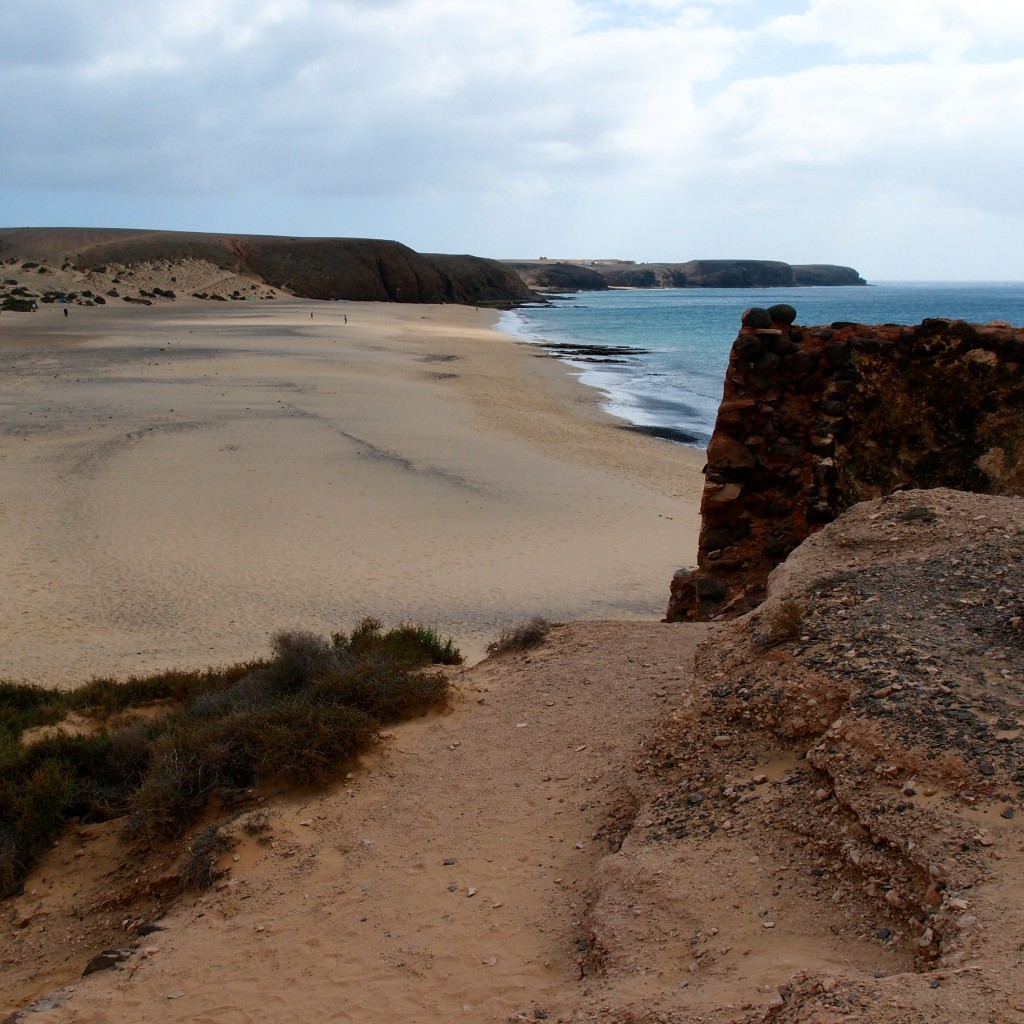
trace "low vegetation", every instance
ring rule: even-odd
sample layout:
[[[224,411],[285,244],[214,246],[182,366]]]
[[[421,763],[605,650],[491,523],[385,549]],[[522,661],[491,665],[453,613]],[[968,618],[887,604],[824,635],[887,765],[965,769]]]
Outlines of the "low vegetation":
[[[799,638],[803,628],[805,610],[802,604],[796,600],[790,599],[782,602],[773,609],[769,617],[767,630],[763,635],[761,647],[765,650]]]
[[[513,652],[524,651],[539,645],[544,641],[554,624],[541,617],[533,617],[527,622],[515,626],[503,628],[498,638],[487,646],[487,653],[493,656]]]
[[[271,658],[198,672],[174,671],[120,681],[100,678],[71,691],[53,691],[35,685],[0,682],[0,896],[10,894],[71,817],[86,822],[124,818],[124,835],[147,841],[177,838],[191,825],[216,793],[222,797],[267,780],[306,783],[324,781],[376,741],[380,725],[445,705],[449,681],[435,666],[457,664],[463,659],[450,640],[427,628],[405,625],[385,632],[377,619],[367,618],[351,634],[335,633],[328,639],[305,632],[280,632],[274,637]],[[73,711],[96,729],[79,736],[61,728],[36,730],[61,723]],[[219,846],[212,831],[195,866],[198,875]],[[156,704],[165,712],[152,719],[132,713]]]

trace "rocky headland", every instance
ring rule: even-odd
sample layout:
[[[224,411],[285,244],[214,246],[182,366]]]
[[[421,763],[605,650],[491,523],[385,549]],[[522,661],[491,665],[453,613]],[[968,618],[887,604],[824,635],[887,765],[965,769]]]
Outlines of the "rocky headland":
[[[792,305],[748,310],[730,356],[723,397],[708,452],[697,568],[678,572],[672,583],[668,619],[706,618],[749,610],[763,600],[768,575],[802,540],[859,502],[911,487],[946,487],[987,494],[1024,495],[1024,330],[1002,323],[976,325],[945,319],[927,319],[917,326],[838,324],[799,328]]]
[[[498,262],[468,255],[423,255],[395,241],[353,238],[306,238],[111,229],[0,229],[0,266],[4,272],[0,301],[4,308],[15,309],[74,291],[71,301],[89,305],[112,298],[151,302],[172,299],[182,292],[212,299],[266,298],[278,293],[323,300],[382,301],[422,303],[453,303],[507,307],[534,297],[520,277]]]
[[[867,283],[854,268],[832,265],[793,265],[777,261],[751,260],[695,260],[679,263],[636,263],[614,260],[536,260],[532,261],[506,261],[531,287],[540,291],[571,291],[604,290],[608,288],[740,288],[830,286],[863,286]]]

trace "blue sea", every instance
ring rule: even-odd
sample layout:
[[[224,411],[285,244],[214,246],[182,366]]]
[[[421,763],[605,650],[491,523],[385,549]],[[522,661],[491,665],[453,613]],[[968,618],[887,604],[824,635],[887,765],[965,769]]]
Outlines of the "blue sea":
[[[499,327],[506,332],[535,343],[562,347],[552,350],[578,371],[581,382],[602,392],[607,411],[639,427],[704,448],[710,438],[720,400],[730,348],[738,330],[743,309],[786,302],[797,308],[797,324],[812,325],[839,322],[918,324],[925,317],[951,317],[978,323],[1001,320],[1024,326],[1024,283],[920,283],[882,282],[865,287],[622,290],[577,293],[561,297],[548,307],[530,307],[503,314]],[[592,346],[612,348],[604,352]]]

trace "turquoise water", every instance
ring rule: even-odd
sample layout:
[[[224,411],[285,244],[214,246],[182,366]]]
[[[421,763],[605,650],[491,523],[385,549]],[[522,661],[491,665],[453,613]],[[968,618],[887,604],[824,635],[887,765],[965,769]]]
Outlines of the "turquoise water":
[[[886,283],[863,287],[748,289],[677,289],[583,293],[566,296],[551,307],[521,309],[502,315],[501,329],[529,341],[568,345],[621,347],[631,350],[625,354],[575,353],[565,360],[580,372],[580,381],[603,392],[608,411],[639,427],[668,429],[701,448],[709,441],[721,395],[729,351],[745,308],[787,302],[797,309],[797,324],[826,324],[838,321],[915,324],[927,317],[951,317],[976,322],[1003,320],[1024,326],[1024,283]]]

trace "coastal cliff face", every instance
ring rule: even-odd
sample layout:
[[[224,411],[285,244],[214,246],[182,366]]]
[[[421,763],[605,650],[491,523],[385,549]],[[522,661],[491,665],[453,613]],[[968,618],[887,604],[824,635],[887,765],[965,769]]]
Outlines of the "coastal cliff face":
[[[697,569],[679,571],[672,580],[667,620],[701,619],[746,611],[763,601],[768,575],[801,541],[857,503],[907,488],[943,487],[986,494],[1024,495],[1024,331],[1002,323],[981,325],[931,318],[916,326],[839,324],[798,328],[791,305],[748,310],[730,356],[723,397],[708,453]]]
[[[607,290],[608,285],[603,276],[594,268],[570,262],[535,261],[505,262],[530,288],[542,291],[594,291]]]
[[[507,263],[532,287],[540,289],[573,290],[602,290],[610,287],[633,288],[735,288],[823,286],[862,286],[867,284],[854,268],[834,265],[791,265],[785,262],[757,260],[692,260],[681,263],[626,263],[615,261],[576,262],[538,261]]]
[[[0,230],[0,260],[47,261],[87,271],[110,265],[129,268],[144,264],[175,264],[190,260],[198,260],[304,298],[463,304],[506,306],[530,299],[533,295],[518,275],[497,261],[470,256],[423,255],[395,241],[351,238],[298,238],[245,235],[232,236],[181,232],[46,228]]]
[[[693,260],[679,264],[648,264],[598,268],[609,285],[615,287],[701,287],[730,288],[865,285],[865,281],[853,268],[829,265],[796,266],[776,261],[750,260]]]

